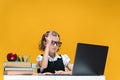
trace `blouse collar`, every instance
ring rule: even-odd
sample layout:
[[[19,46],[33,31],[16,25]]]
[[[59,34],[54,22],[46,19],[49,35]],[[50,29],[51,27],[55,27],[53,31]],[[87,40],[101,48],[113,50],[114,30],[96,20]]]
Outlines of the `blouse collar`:
[[[56,53],[54,58],[53,58],[49,56],[48,55],[48,60],[51,61],[55,61],[59,58],[62,58]]]

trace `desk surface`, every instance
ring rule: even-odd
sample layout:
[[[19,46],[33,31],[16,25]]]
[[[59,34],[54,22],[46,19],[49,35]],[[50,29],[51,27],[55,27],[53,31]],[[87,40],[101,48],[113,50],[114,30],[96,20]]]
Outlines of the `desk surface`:
[[[34,75],[4,75],[4,80],[105,80],[105,76],[48,76],[50,75],[46,76]]]

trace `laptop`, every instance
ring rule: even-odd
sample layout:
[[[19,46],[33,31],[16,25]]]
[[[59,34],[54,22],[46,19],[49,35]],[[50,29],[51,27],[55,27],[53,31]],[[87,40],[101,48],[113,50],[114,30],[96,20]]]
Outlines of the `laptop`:
[[[100,45],[93,44],[81,43],[77,43],[77,47],[76,52],[74,63],[72,74],[73,75],[104,75],[104,71],[107,57],[108,50],[108,46]]]

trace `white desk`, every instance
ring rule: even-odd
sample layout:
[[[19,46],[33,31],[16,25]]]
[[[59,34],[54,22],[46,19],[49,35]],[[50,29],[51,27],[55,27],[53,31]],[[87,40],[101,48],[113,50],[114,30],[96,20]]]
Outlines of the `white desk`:
[[[105,80],[105,76],[45,76],[31,75],[4,75],[4,80]]]

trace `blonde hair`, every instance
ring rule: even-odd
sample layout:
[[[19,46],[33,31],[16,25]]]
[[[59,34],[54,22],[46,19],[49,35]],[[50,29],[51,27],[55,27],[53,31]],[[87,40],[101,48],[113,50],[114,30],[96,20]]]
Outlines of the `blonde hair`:
[[[51,31],[48,31],[42,35],[42,38],[39,44],[39,49],[43,51],[45,50],[44,40],[45,42],[46,40],[45,36],[46,37],[48,37],[48,35]],[[56,31],[52,31],[52,34],[52,35],[56,37],[57,36],[58,36],[60,40],[60,36]]]

